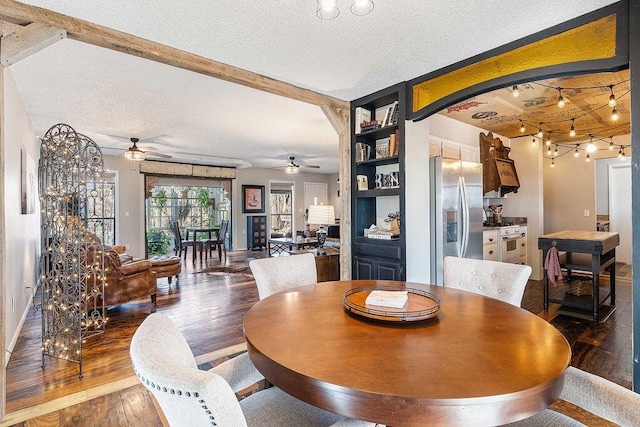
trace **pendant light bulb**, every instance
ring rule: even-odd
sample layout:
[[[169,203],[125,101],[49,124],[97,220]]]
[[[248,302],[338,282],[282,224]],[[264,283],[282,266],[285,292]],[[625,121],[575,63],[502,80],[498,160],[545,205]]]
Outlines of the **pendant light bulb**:
[[[548,137],[546,141],[546,146],[550,147],[551,143],[551,132],[549,132],[548,135]]]
[[[555,167],[554,159],[551,160],[551,164],[550,166],[551,168]]]
[[[519,95],[519,89],[517,85],[514,85],[512,88],[512,93],[513,97],[518,97]]]
[[[543,138],[542,124],[542,122],[541,122],[539,127],[537,135],[539,138]]]
[[[556,144],[553,154],[553,156],[557,156],[558,155],[558,151],[557,146]]]
[[[575,119],[572,119],[572,123],[569,134],[571,137],[575,137],[576,133],[574,123]]]
[[[576,146],[574,153],[574,157],[577,157],[575,158],[579,157],[579,153],[578,146]]]
[[[558,102],[558,106],[559,108],[563,108],[565,105],[565,101],[562,95],[561,88],[558,88],[559,93]]]
[[[616,100],[615,96],[613,92],[613,85],[610,85],[611,94],[610,95],[608,105],[612,108],[616,106]]]
[[[593,142],[593,138],[592,135],[588,135],[590,136],[590,141],[587,145],[587,152],[590,153],[594,152],[598,149],[597,148]]]
[[[553,155],[552,154],[551,148],[549,147],[548,146],[547,155],[549,156]]]
[[[612,140],[611,139],[609,146],[609,151],[613,151],[614,149],[614,144]]]
[[[586,159],[585,158],[586,162],[590,162],[590,154],[588,153],[587,152]]]
[[[613,121],[617,121],[619,118],[619,116],[616,108],[614,106],[612,113],[611,118]]]
[[[624,148],[621,148],[620,157],[619,155],[620,159],[625,159],[625,155]]]
[[[521,124],[520,128],[520,132],[523,133],[525,132],[525,128],[524,124],[522,120],[520,120],[520,124]]]
[[[623,154],[622,147],[620,147],[618,154],[618,158],[623,158]]]
[[[533,137],[532,140],[532,146],[536,146],[537,145],[535,137]]]

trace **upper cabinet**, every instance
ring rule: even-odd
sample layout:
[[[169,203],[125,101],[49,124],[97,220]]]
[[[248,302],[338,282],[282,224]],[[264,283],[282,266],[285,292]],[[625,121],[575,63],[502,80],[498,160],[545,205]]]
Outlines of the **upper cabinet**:
[[[351,102],[352,144],[351,150],[352,180],[352,233],[353,279],[373,279],[392,278],[396,280],[404,280],[406,263],[405,256],[405,237],[403,233],[405,197],[404,148],[405,97],[403,84],[399,84]],[[372,224],[383,230],[378,232],[371,229]]]

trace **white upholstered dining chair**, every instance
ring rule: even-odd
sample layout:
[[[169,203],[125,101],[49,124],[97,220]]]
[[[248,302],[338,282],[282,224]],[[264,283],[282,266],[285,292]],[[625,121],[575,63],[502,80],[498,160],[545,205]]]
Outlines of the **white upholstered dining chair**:
[[[155,313],[148,316],[136,331],[131,342],[130,353],[133,367],[142,384],[152,392],[171,426],[216,426],[220,427],[261,426],[329,426],[354,427],[375,426],[370,423],[348,419],[305,403],[285,393],[277,387],[271,387],[254,393],[238,402],[234,393],[246,388],[263,378],[250,361],[246,352],[207,371],[199,370],[187,341],[172,321],[163,314]]]
[[[261,300],[275,293],[304,285],[313,284],[317,283],[317,273],[315,257],[312,253],[305,253],[305,254],[264,258],[251,260],[249,264],[257,286],[259,294]]]
[[[444,260],[444,268],[443,283],[445,287],[450,287],[476,293],[504,301],[516,306],[520,307],[525,288],[532,270],[530,266],[492,261],[446,256]]]
[[[640,395],[613,382],[585,371],[569,366],[565,373],[565,384],[560,398],[605,420],[623,426],[640,426]],[[547,410],[532,417],[509,425],[520,427],[547,427],[570,426],[582,426],[583,424],[563,414],[558,413],[552,410]]]

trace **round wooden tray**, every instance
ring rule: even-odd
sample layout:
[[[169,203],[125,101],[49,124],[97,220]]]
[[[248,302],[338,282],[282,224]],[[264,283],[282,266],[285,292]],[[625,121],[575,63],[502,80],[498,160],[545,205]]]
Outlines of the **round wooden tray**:
[[[440,301],[438,297],[425,291],[411,288],[391,287],[376,287],[366,286],[351,289],[344,293],[343,302],[345,310],[360,316],[378,320],[396,322],[407,322],[425,320],[433,317],[437,315],[440,309]],[[404,307],[400,308],[382,307],[380,306],[368,305],[364,302],[372,290],[403,291],[408,291],[408,300]]]

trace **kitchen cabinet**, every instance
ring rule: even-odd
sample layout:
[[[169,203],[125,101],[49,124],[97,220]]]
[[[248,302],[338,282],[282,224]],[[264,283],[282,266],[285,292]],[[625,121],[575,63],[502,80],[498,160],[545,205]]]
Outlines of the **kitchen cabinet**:
[[[484,229],[483,232],[483,259],[486,260],[498,261],[498,257],[499,229]]]
[[[406,261],[406,245],[402,225],[406,223],[404,217],[405,198],[404,145],[405,123],[405,110],[406,106],[404,84],[398,84],[358,99],[351,102],[352,143],[351,150],[351,158],[352,218],[352,278],[357,279],[379,279],[404,280]],[[364,230],[375,224],[380,228],[385,227],[389,228],[390,223],[384,221],[389,214],[400,213],[398,221],[400,228],[399,234],[392,236],[365,236]],[[361,121],[379,123],[367,128],[360,128]]]
[[[444,158],[477,162],[479,161],[479,149],[476,147],[468,146],[464,144],[451,142],[441,141],[437,139],[430,139],[429,144],[429,157],[435,157],[439,156]]]

